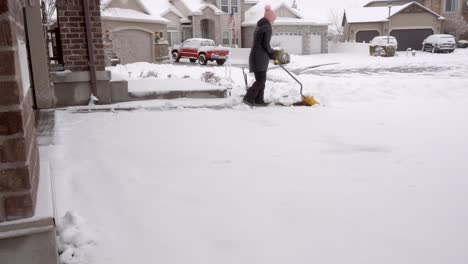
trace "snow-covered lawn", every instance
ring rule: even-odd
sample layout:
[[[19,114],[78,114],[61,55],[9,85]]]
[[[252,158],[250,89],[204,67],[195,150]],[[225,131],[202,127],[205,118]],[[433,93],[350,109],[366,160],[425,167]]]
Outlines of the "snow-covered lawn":
[[[454,54],[421,54],[388,59],[336,54],[296,57],[290,68],[299,68],[306,65],[336,62],[341,64],[316,69],[299,75],[308,93],[316,96],[322,103],[321,107],[306,108],[290,107],[273,107],[250,109],[241,105],[221,110],[199,109],[179,109],[171,111],[96,112],[80,113],[70,110],[56,112],[55,146],[49,146],[57,194],[58,213],[62,215],[71,210],[84,217],[95,231],[98,245],[92,264],[120,264],[135,263],[196,264],[241,263],[264,264],[304,263],[337,264],[464,264],[468,262],[468,97],[468,51],[458,51]],[[297,96],[297,87],[278,69],[270,72],[266,97],[269,101],[280,100],[283,95]],[[189,74],[196,78],[206,67],[152,65],[153,69],[175,74]],[[241,69],[235,68],[235,86],[234,95],[242,94]],[[224,67],[210,67],[220,76],[224,76]],[[407,74],[396,69],[418,69]]]

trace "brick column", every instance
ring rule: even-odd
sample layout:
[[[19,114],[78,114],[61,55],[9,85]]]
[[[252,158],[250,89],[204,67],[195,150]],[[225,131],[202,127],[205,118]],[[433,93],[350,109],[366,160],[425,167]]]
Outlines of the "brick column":
[[[64,66],[65,70],[76,71],[89,71],[88,61],[89,63],[87,40],[84,12],[83,9],[83,0],[57,0],[56,2],[58,14],[58,22],[62,43]],[[102,37],[102,29],[100,9],[100,0],[90,0],[90,9],[92,29],[92,33],[94,40],[94,47],[96,70],[99,71],[103,71],[105,64],[104,51]]]
[[[32,105],[32,97],[25,39],[25,34],[23,14],[24,0],[0,0],[0,7],[0,129],[0,222],[7,220],[14,220],[34,216],[39,167],[38,162],[38,151],[35,133],[35,115]]]

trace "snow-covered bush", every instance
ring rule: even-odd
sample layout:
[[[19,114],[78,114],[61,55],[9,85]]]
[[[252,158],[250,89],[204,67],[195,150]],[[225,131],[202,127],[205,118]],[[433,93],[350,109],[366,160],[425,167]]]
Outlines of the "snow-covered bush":
[[[374,38],[373,38],[369,46],[369,51],[371,56],[392,57],[395,55],[398,45],[397,39],[395,37],[391,36],[378,36]]]
[[[369,46],[369,51],[371,56],[392,57],[395,56],[396,51],[396,47],[394,46],[381,46],[377,45],[375,46]]]
[[[217,76],[216,75],[214,72],[207,71],[207,72],[202,73],[201,78],[201,80],[207,83],[214,84],[218,84],[220,82],[221,78]]]
[[[86,264],[91,263],[93,252],[97,244],[93,234],[88,227],[84,219],[75,213],[73,212],[67,212],[64,217],[58,220],[57,227],[57,237],[60,260],[60,264]]]

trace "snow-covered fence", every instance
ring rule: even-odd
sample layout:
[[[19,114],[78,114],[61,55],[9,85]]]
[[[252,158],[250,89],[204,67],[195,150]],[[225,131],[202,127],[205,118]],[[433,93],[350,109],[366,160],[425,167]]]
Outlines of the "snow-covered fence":
[[[329,49],[329,53],[354,53],[369,54],[369,44],[367,43],[346,42],[345,42],[330,42],[328,43]]]

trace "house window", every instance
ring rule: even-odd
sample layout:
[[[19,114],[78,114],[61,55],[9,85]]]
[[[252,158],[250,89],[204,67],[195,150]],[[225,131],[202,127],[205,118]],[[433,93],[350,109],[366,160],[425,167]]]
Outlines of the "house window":
[[[232,46],[239,45],[239,32],[237,29],[235,36],[233,35],[232,30],[227,30],[222,32],[222,45],[225,46],[229,46],[230,44],[234,45]],[[230,38],[232,38],[231,40],[230,42]]]
[[[458,0],[446,0],[445,3],[445,12],[457,12],[458,10]]]
[[[221,0],[221,9],[222,11],[227,13],[228,11],[229,13],[229,0]]]
[[[230,36],[230,32],[228,31],[223,31],[222,34],[222,45],[225,46],[229,46],[230,42],[229,40]]]
[[[231,0],[231,8],[230,8],[232,13],[238,13],[238,0]]]
[[[180,44],[179,37],[179,32],[177,31],[168,31],[167,34],[167,39],[169,43],[170,46],[177,44]]]
[[[239,11],[239,0],[220,0],[220,2],[221,10],[226,13],[238,13]]]

